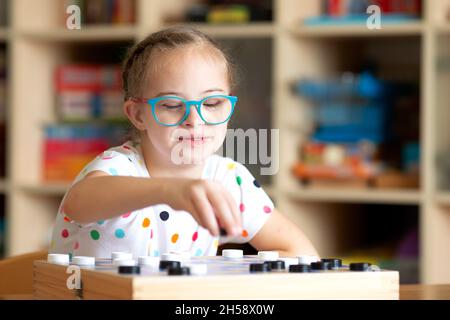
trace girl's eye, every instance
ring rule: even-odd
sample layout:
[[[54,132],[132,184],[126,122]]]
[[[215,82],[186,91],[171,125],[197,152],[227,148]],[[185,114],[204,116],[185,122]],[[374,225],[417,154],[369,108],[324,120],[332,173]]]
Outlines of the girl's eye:
[[[184,106],[181,104],[162,104],[161,106],[164,108],[171,110],[182,108]]]
[[[223,102],[222,100],[209,100],[203,103],[203,105],[207,107],[216,107],[220,106]]]

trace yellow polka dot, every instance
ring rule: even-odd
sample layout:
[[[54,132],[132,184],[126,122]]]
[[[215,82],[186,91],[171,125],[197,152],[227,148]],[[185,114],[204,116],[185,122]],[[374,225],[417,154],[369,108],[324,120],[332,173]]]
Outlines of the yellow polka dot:
[[[50,247],[51,249],[54,248],[55,243],[53,239],[50,244]]]
[[[143,224],[142,224],[144,228],[146,228],[150,226],[150,220],[149,218],[145,218],[143,221]]]
[[[176,233],[172,235],[171,239],[172,243],[176,243],[179,237],[180,236]]]
[[[236,165],[235,163],[229,163],[227,167],[230,171],[231,170],[235,169]]]
[[[213,245],[214,247],[218,247],[219,245],[219,240],[217,239],[215,239]]]

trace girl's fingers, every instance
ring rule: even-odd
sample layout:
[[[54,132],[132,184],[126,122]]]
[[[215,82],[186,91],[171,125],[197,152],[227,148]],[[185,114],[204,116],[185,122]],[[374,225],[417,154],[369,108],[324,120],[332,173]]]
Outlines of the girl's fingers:
[[[230,193],[226,190],[224,190],[223,194],[225,198],[226,199],[231,212],[235,222],[235,227],[237,228],[237,232],[240,234],[242,231],[242,220],[240,211],[237,204],[235,200]]]
[[[199,193],[195,199],[191,199],[192,206],[197,214],[199,224],[208,229],[213,236],[219,236],[219,229],[213,209],[205,193]]]
[[[209,191],[207,195],[208,199],[210,202],[217,217],[220,221],[221,227],[225,228],[228,235],[236,235],[234,218],[232,213],[230,210],[229,205],[226,199],[225,199],[220,195],[213,191]]]

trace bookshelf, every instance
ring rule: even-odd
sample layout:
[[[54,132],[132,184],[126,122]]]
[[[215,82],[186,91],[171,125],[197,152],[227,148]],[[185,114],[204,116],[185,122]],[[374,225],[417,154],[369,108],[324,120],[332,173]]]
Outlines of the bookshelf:
[[[426,283],[450,282],[450,253],[444,245],[450,243],[450,191],[441,180],[443,175],[436,163],[436,156],[450,148],[448,125],[448,86],[450,75],[436,62],[450,58],[450,22],[445,20],[444,9],[449,7],[450,1],[443,0],[423,1],[423,15],[419,21],[397,25],[386,25],[380,30],[369,30],[358,25],[336,26],[305,26],[300,23],[303,18],[318,16],[320,12],[320,1],[273,0],[273,21],[234,25],[211,25],[203,23],[190,24],[231,46],[237,53],[237,60],[245,65],[253,62],[246,55],[250,46],[260,45],[264,67],[259,70],[253,65],[246,69],[246,90],[263,93],[261,99],[267,103],[266,117],[257,126],[269,128],[280,128],[280,169],[278,174],[264,183],[280,209],[303,228],[323,256],[340,255],[360,244],[348,237],[352,230],[347,226],[366,217],[365,208],[370,212],[380,210],[380,219],[388,224],[391,218],[385,211],[384,204],[394,211],[411,211],[402,216],[416,223],[419,230],[419,263],[420,281]],[[64,62],[82,62],[89,57],[90,48],[106,53],[111,48],[122,48],[171,23],[165,18],[179,15],[195,1],[161,0],[137,0],[136,24],[116,26],[83,26],[81,30],[68,31],[61,27],[62,14],[60,0],[41,0],[37,2],[10,0],[10,27],[0,27],[0,44],[6,46],[10,57],[8,85],[9,91],[8,145],[7,177],[0,181],[0,193],[5,195],[7,224],[7,254],[12,255],[37,250],[48,244],[50,230],[60,200],[68,184],[45,184],[41,183],[42,125],[56,120],[54,110],[53,71],[55,66]],[[309,188],[300,184],[291,174],[291,168],[298,155],[297,146],[306,139],[309,124],[307,116],[308,103],[295,96],[291,90],[291,83],[301,77],[321,77],[341,72],[360,63],[367,56],[374,56],[390,77],[390,65],[404,76],[417,80],[420,85],[420,109],[421,181],[419,189],[363,189]],[[120,62],[120,56],[116,55],[108,58]],[[248,102],[252,97],[244,94],[243,100]],[[385,240],[381,232],[377,240]],[[396,226],[400,228],[401,218]]]

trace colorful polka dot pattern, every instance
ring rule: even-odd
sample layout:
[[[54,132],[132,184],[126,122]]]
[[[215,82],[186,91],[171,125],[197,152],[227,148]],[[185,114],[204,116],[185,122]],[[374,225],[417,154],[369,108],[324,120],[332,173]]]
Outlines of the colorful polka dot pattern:
[[[110,239],[111,235],[116,239],[123,239],[127,238],[127,229],[117,227],[108,232],[105,227],[105,220],[100,220],[95,223],[99,228],[90,230],[89,234],[91,241],[97,241],[101,239],[103,233],[107,233],[104,239]],[[249,188],[255,188],[260,189],[261,185],[254,177],[252,181],[248,181],[248,175],[238,173],[236,163],[232,162],[227,164],[227,169],[231,171],[235,170],[235,181],[238,186],[245,191]],[[241,198],[239,205],[239,210],[241,214],[250,214],[254,210],[268,214],[272,213],[272,205],[262,203],[257,205],[255,210],[255,204],[245,200]],[[154,239],[154,227],[150,228],[152,223],[149,217],[143,217],[140,221],[142,229],[148,229],[150,239]],[[160,212],[156,216],[161,222],[157,223],[168,223],[171,213],[165,210]],[[168,235],[170,243],[175,244],[180,243],[181,236],[178,230],[174,230],[175,232]],[[69,238],[71,228],[63,228],[60,232],[60,236],[65,239]],[[198,243],[200,234],[198,230],[193,232],[190,236],[192,243]],[[208,253],[197,247],[193,252],[197,257]],[[63,216],[63,220],[68,223],[74,222],[64,214],[63,207],[60,211]],[[104,154],[100,159],[107,160],[112,159],[116,155]],[[119,216],[123,219],[129,219],[133,212],[129,212]],[[244,229],[241,234],[242,239],[249,237],[249,231]],[[148,248],[149,251],[155,256],[160,256],[160,251]],[[80,242],[76,241],[73,244],[73,250],[79,250],[80,246]],[[112,167],[107,170],[113,175],[118,175],[118,171]],[[213,248],[219,247],[219,239],[214,239],[213,244]],[[129,147],[123,146],[124,149],[130,149]],[[127,158],[131,161],[131,158]]]

